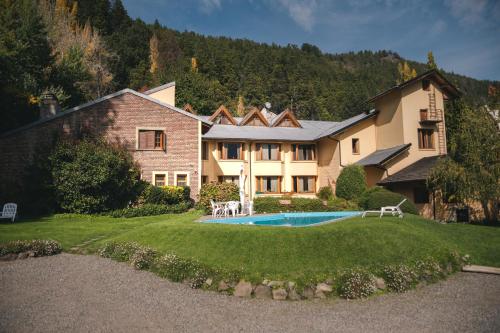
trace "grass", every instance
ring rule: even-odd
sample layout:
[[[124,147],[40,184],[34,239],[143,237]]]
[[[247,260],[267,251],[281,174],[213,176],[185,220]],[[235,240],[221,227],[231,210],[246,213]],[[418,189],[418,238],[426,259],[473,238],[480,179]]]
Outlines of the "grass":
[[[242,269],[249,276],[264,276],[274,278],[302,279],[334,273],[339,270],[358,266],[377,271],[384,264],[407,263],[430,256],[439,260],[444,258],[452,251],[471,255],[473,263],[500,267],[500,228],[458,224],[441,225],[417,216],[408,215],[403,219],[388,217],[355,218],[315,227],[294,228],[204,224],[193,222],[201,215],[197,211],[184,214],[125,219],[64,215],[12,223],[6,222],[0,223],[0,242],[21,239],[51,239],[59,241],[66,252],[76,246],[87,252],[93,252],[108,241],[135,241],[164,253],[171,251],[182,257],[191,257],[209,265],[231,269]]]

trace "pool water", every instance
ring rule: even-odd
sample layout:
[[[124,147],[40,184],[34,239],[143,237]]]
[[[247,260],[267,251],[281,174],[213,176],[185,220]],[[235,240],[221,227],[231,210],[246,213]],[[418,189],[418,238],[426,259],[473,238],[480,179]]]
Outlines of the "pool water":
[[[342,212],[321,212],[299,213],[286,213],[252,216],[240,217],[230,218],[232,217],[206,220],[201,222],[208,223],[236,224],[247,225],[272,226],[282,226],[297,227],[317,225],[362,214],[359,212],[350,211],[348,212],[344,211]]]

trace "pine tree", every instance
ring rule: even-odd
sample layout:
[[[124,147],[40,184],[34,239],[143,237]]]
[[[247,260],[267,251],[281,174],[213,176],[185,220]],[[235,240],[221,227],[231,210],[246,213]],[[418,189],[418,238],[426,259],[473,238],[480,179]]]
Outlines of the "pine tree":
[[[427,55],[427,65],[428,69],[437,69],[437,66],[435,62],[435,61],[432,50],[431,52],[430,50]]]

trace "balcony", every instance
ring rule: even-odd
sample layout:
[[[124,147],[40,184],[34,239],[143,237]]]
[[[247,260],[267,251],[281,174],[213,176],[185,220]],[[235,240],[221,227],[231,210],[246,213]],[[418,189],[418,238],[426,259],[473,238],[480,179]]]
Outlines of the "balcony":
[[[438,110],[435,111],[436,115],[432,116],[429,113],[427,109],[423,109],[421,110],[420,111],[420,121],[419,121],[421,125],[434,125],[441,122],[443,121],[437,117],[440,111]]]

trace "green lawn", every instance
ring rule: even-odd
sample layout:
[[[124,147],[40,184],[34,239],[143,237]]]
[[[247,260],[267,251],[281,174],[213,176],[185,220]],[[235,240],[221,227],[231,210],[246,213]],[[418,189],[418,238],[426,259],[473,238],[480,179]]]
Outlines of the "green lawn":
[[[250,275],[262,275],[272,277],[302,278],[313,275],[326,274],[348,267],[361,266],[375,270],[384,264],[409,262],[429,256],[442,258],[454,250],[471,255],[473,263],[500,267],[500,228],[457,224],[442,225],[416,216],[407,216],[403,219],[388,217],[381,219],[374,217],[364,219],[354,218],[316,227],[294,228],[203,224],[194,222],[200,215],[196,211],[183,214],[127,219],[117,219],[105,217],[60,216],[13,223],[5,222],[0,223],[0,242],[21,239],[53,239],[59,241],[66,251],[87,241],[100,238],[81,248],[90,253],[108,241],[135,241],[152,247],[162,252],[171,251],[183,257],[192,257],[207,264],[230,269],[242,269]]]

